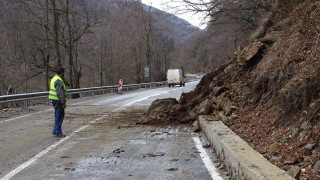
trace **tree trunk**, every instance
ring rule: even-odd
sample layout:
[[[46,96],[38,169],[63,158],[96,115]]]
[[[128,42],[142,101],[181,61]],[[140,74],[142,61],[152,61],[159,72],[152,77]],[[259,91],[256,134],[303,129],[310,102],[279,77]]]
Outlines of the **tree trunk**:
[[[56,6],[56,2],[55,0],[51,0],[53,11],[53,29],[54,33],[53,35],[55,51],[57,60],[56,65],[58,67],[62,67],[61,57],[60,53],[59,42],[59,30],[58,32],[59,26],[59,16]]]
[[[48,17],[49,15],[48,0],[46,0],[46,4],[45,19],[45,37],[46,35],[45,44],[45,52],[44,54],[45,58],[44,56],[45,60],[44,58],[45,64],[45,75],[46,83],[45,87],[46,85],[46,90],[49,91],[49,37],[48,32],[49,34],[48,30],[49,31],[48,29],[49,25],[49,17]]]

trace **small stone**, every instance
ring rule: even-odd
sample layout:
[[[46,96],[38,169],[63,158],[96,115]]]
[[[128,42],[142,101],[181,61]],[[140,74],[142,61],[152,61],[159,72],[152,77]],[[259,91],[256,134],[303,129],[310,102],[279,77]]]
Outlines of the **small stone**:
[[[308,132],[305,130],[299,133],[299,138],[303,139],[304,138],[307,136]]]
[[[200,124],[198,120],[194,121],[192,129],[193,132],[197,132],[201,130]]]
[[[297,166],[291,166],[291,167],[287,172],[290,176],[296,179],[299,179],[299,177],[301,173],[301,168]]]
[[[304,147],[309,150],[313,150],[315,148],[316,144],[309,144]]]
[[[218,114],[220,117],[222,122],[227,122],[228,118],[225,116],[223,111],[219,111]]]
[[[295,137],[297,134],[298,136],[299,130],[298,128],[294,128],[291,130],[292,134],[291,132],[292,137]]]
[[[318,170],[320,167],[320,160],[318,161],[317,161],[313,167],[313,170]]]
[[[202,147],[207,149],[208,148],[212,147],[211,146],[209,143],[202,146]]]
[[[291,165],[285,165],[283,168],[283,170],[288,171],[291,167]]]
[[[173,105],[171,109],[174,111],[180,111],[182,109],[182,105],[180,104],[177,104]]]
[[[274,164],[278,163],[281,159],[282,158],[274,156],[272,157],[271,158],[269,161]]]
[[[274,143],[270,145],[269,149],[269,153],[271,154],[275,154],[279,152],[279,145],[276,143]]]
[[[312,108],[316,107],[316,103],[312,103],[308,106],[311,108]]]
[[[188,116],[191,118],[196,118],[197,116],[197,114],[193,111],[189,111]]]
[[[310,122],[309,121],[305,121],[301,126],[302,129],[307,130],[311,129],[311,127],[312,127]]]
[[[179,169],[176,168],[169,168],[168,171],[175,171]]]
[[[201,115],[206,115],[210,114],[211,109],[211,105],[212,105],[210,101],[207,99],[206,100],[202,102],[199,106],[199,110],[198,114]]]
[[[261,154],[263,154],[267,153],[267,148],[265,147],[259,147],[255,150]]]

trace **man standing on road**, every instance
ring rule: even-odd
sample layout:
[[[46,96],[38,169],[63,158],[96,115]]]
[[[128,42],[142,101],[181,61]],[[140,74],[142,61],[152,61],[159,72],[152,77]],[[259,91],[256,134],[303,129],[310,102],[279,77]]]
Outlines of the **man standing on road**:
[[[53,129],[52,134],[57,136],[58,137],[65,137],[67,136],[62,133],[62,128],[61,128],[64,117],[66,105],[67,95],[68,95],[66,91],[66,86],[63,80],[64,76],[65,70],[64,68],[57,68],[56,73],[57,73],[51,80],[50,85],[49,98],[53,105],[55,111],[54,116],[54,125]]]

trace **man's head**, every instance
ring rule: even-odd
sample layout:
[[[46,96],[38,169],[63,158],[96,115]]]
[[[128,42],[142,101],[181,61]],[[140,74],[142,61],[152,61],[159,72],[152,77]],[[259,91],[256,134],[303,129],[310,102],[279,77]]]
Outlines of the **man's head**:
[[[64,77],[64,75],[65,69],[61,67],[57,68],[56,72],[60,77]]]

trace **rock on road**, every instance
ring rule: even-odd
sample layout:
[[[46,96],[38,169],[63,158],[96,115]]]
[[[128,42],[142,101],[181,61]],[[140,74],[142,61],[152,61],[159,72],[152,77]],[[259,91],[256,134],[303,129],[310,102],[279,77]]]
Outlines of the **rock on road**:
[[[211,167],[207,164],[218,165],[214,156],[211,148],[203,149],[202,145],[206,145],[207,141],[202,133],[193,133],[189,125],[173,125],[169,126],[159,125],[138,125],[146,109],[154,99],[173,97],[179,99],[182,92],[187,92],[193,89],[198,82],[192,82],[183,87],[177,87],[171,88],[165,87],[153,89],[138,90],[121,94],[108,94],[71,100],[67,104],[66,115],[63,125],[63,130],[67,137],[61,139],[51,135],[53,120],[52,106],[48,105],[39,110],[34,110],[15,117],[0,117],[0,140],[0,179],[120,179],[185,179],[227,179],[224,172]],[[200,139],[200,145],[195,143],[195,139]]]

